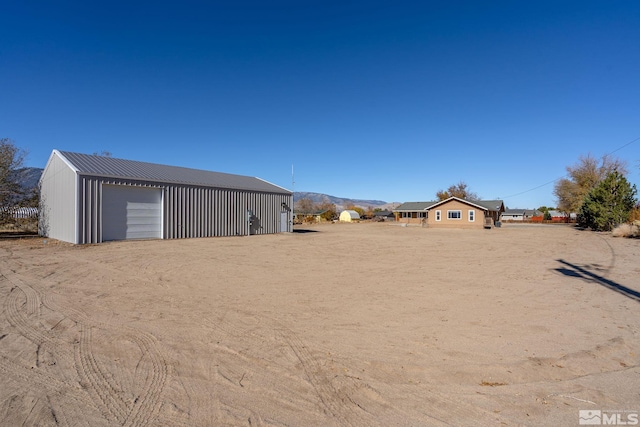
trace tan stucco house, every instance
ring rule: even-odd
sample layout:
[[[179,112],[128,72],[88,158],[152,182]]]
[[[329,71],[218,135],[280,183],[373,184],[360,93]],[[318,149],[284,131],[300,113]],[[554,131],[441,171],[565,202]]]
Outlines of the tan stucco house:
[[[479,201],[462,199],[455,197],[451,197],[445,200],[429,202],[407,202],[397,207],[394,211],[398,221],[410,224],[416,224],[436,228],[489,228],[495,225],[504,209],[504,203],[500,200],[487,200]]]
[[[428,227],[453,228],[489,228],[494,226],[499,219],[501,214],[504,210],[504,205],[501,200],[483,201],[471,201],[462,199],[455,197],[451,197],[429,207],[428,214],[426,222]]]

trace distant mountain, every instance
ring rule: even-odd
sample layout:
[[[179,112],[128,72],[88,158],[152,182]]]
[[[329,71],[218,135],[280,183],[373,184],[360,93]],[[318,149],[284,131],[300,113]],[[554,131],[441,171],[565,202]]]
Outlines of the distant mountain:
[[[17,181],[24,189],[29,190],[37,187],[40,178],[43,172],[43,168],[26,167],[14,171],[14,175]]]
[[[320,193],[308,192],[294,192],[294,203],[302,199],[308,199],[317,204],[322,203],[328,200],[331,203],[335,204],[338,210],[342,210],[347,206],[352,205],[366,209],[370,208],[374,209],[378,208],[384,210],[390,210],[401,204],[397,202],[388,202],[377,200],[371,200],[355,199],[338,197]]]

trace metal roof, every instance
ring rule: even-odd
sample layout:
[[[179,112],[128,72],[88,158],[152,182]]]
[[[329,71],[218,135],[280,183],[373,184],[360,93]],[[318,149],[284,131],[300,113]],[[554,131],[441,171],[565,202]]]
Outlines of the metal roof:
[[[500,211],[504,203],[500,200],[486,200],[481,201],[473,200],[466,200],[455,197],[451,197],[443,201],[420,202],[407,202],[402,204],[395,209],[394,212],[411,211],[411,212],[416,211],[428,210],[437,205],[443,204],[453,199],[469,204],[477,206],[490,211]]]
[[[421,211],[426,210],[436,203],[440,203],[437,201],[430,201],[428,202],[406,202],[398,206],[393,210],[394,212],[411,211],[411,212],[416,211]]]
[[[504,209],[502,200],[469,200],[468,202],[478,205],[485,208],[490,211],[495,211],[499,212]]]
[[[373,213],[373,216],[376,217],[389,216],[394,217],[393,212],[392,212],[388,210],[384,210],[382,211],[378,211]]]
[[[254,177],[165,165],[101,156],[54,150],[60,156],[81,175],[99,176],[104,177],[157,182],[232,189],[288,194],[292,194],[290,191],[261,179]]]

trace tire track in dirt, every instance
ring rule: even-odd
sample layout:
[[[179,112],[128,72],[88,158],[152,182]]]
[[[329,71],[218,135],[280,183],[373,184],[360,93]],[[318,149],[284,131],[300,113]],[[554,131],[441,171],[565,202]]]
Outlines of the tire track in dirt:
[[[165,384],[168,373],[168,368],[158,349],[156,338],[126,326],[126,337],[141,349],[143,356],[148,362],[151,374],[143,376],[144,386],[123,421],[125,425],[146,425],[149,421],[149,416],[158,413],[161,405],[161,391]],[[80,363],[77,369],[79,374],[83,375],[87,381],[97,387],[104,386],[97,395],[106,398],[104,409],[110,414],[116,407],[114,415],[119,415],[121,404],[114,406],[115,402],[110,398],[116,389],[109,376],[105,375],[94,357],[90,344],[92,337],[91,331],[87,332],[87,325],[106,330],[112,330],[114,326],[94,321],[80,311],[67,307],[62,307],[55,303],[51,296],[47,294],[43,298],[46,307],[56,312],[64,313],[82,329],[79,345],[81,357],[76,358],[76,363]],[[22,290],[29,293],[27,301],[36,301],[28,311],[34,312],[36,307],[40,307],[38,293],[15,276],[12,277],[13,283],[19,282]],[[71,270],[74,263],[67,262],[65,270]],[[55,272],[49,276],[47,281],[51,281],[57,276]],[[38,331],[28,330],[34,338],[44,338],[33,334]],[[18,317],[17,321],[24,320]],[[88,339],[88,343],[83,342]],[[145,412],[150,409],[150,413]]]
[[[55,336],[47,332],[43,332],[42,328],[36,328],[31,325],[28,318],[24,316],[20,309],[21,305],[20,292],[29,298],[29,294],[24,293],[21,288],[14,288],[7,297],[5,301],[5,313],[10,324],[24,337],[39,347],[45,345],[54,350],[56,355],[72,363],[74,359],[72,353],[64,347],[65,343],[58,341]]]
[[[63,315],[77,324],[80,331],[74,352],[65,352],[72,359],[80,377],[88,387],[86,391],[93,407],[107,419],[122,425],[140,426],[161,423],[164,419],[169,426],[179,419],[172,419],[169,414],[158,415],[163,404],[162,393],[167,380],[169,368],[161,354],[157,340],[153,336],[129,327],[96,321],[80,310],[59,303],[54,294],[48,293],[40,294],[21,280],[20,289],[32,303],[23,304],[18,290],[14,291],[15,319],[25,325],[30,322],[21,311],[33,312],[35,305],[32,301],[39,301],[37,305]],[[256,348],[282,347],[290,350],[290,354],[294,355],[326,414],[340,425],[376,425],[376,411],[367,411],[368,397],[352,398],[350,392],[359,388],[340,380],[323,366],[322,360],[313,354],[301,338],[291,330],[283,326],[277,320],[260,317],[260,322],[254,327],[240,328],[232,321],[209,322],[212,326],[228,335],[246,342],[251,348],[250,352],[255,354]],[[118,386],[95,357],[94,334],[98,330],[110,333],[115,337],[125,338],[138,346],[144,355],[139,364],[144,368],[137,372],[149,372],[139,377],[135,384],[143,383],[135,401],[124,401],[118,393]],[[59,353],[63,343],[37,329],[24,327],[32,334],[35,341],[52,347]],[[255,373],[266,378],[275,377],[279,369],[291,369],[288,365],[277,366],[277,360],[265,360],[277,371]],[[462,411],[477,415],[477,409],[452,401],[447,403],[459,406]],[[390,408],[385,414],[386,419],[403,415]],[[58,276],[54,273],[41,282],[53,281]],[[442,395],[434,400],[448,401]],[[248,313],[247,318],[254,318],[256,313]],[[357,384],[361,388],[368,385]]]
[[[218,322],[208,319],[208,325],[230,336],[240,339],[247,338],[255,345],[256,341],[265,344],[269,337],[273,339],[272,346],[277,346],[279,342],[283,344],[291,351],[302,368],[303,372],[318,398],[325,413],[342,425],[348,426],[357,425],[375,425],[375,415],[370,413],[351,398],[344,389],[336,389],[331,378],[318,360],[310,351],[308,347],[296,333],[280,324],[278,321],[261,317],[259,328],[267,330],[267,334],[260,333],[259,329],[242,329],[229,322]]]
[[[41,324],[37,320],[41,313],[41,303],[38,293],[13,273],[5,273],[0,276],[13,285],[11,290],[5,301],[5,312],[7,320],[17,331],[19,335],[27,339],[37,346],[36,357],[36,368],[40,367],[39,361],[43,353],[50,353],[54,358],[50,365],[56,365],[56,360],[64,360],[73,365],[73,354],[65,347],[66,343],[59,340]],[[83,393],[71,388],[55,376],[48,374],[42,369],[37,369],[16,364],[4,356],[0,356],[0,370],[4,371],[9,376],[31,386],[35,384],[38,390],[44,390],[48,392],[46,401],[49,403],[51,412],[59,424],[66,425],[64,413],[61,406],[53,406],[52,400],[58,402],[64,397],[69,397],[76,401],[69,413],[76,413],[77,402],[90,408],[92,404]],[[20,309],[24,307],[30,317],[25,316]],[[38,323],[38,327],[34,327],[32,323]],[[35,313],[38,317],[33,317]]]
[[[56,424],[63,427],[66,427],[70,425],[69,421],[66,415],[66,412],[61,409],[63,407],[56,401],[56,399],[50,395],[47,395],[47,402],[50,408]],[[59,408],[57,410],[54,408]]]
[[[41,302],[38,293],[32,288],[26,284],[13,272],[6,272],[1,274],[11,283],[15,286],[19,287],[21,291],[25,294],[26,298],[26,310],[28,316],[33,316],[40,317],[41,313]]]
[[[44,295],[43,300],[44,305],[53,310],[66,313],[70,319],[83,326],[84,330],[82,334],[79,347],[81,355],[78,367],[82,373],[97,389],[99,399],[104,408],[125,426],[144,426],[153,421],[158,414],[162,403],[163,390],[166,384],[169,373],[169,367],[162,355],[156,338],[151,335],[127,326],[115,327],[115,325],[94,321],[84,313],[71,307],[63,307],[57,303],[51,295]],[[147,361],[149,375],[144,375],[143,385],[132,405],[128,405],[119,399],[117,388],[104,373],[93,355],[93,351],[91,347],[92,338],[91,327],[101,329],[112,333],[115,329],[124,331],[113,335],[128,340],[136,344],[142,352],[142,358]]]
[[[124,402],[118,398],[118,391],[114,389],[113,385],[110,381],[103,373],[92,352],[92,333],[91,328],[85,327],[81,327],[81,337],[76,348],[76,369],[80,377],[93,400],[107,419],[114,419],[122,426],[129,410]]]
[[[145,376],[144,381],[144,386],[135,401],[133,407],[124,423],[125,426],[142,426],[147,425],[153,421],[157,416],[160,410],[162,403],[163,392],[166,384],[169,372],[169,367],[158,348],[158,344],[154,336],[138,331],[130,330],[129,338],[136,343],[141,350],[143,355],[143,359],[148,361],[146,364],[150,365],[150,369],[144,370],[150,374]]]
[[[61,381],[56,377],[41,370],[19,364],[0,354],[0,370],[8,377],[14,378],[22,383],[32,385],[36,385],[38,389],[43,389],[53,396],[68,398],[79,404],[93,409],[97,409],[93,402],[81,389],[72,387]]]
[[[89,316],[78,310],[60,306],[49,294],[40,295],[36,290],[12,272],[1,275],[14,285],[5,303],[5,311],[8,321],[19,333],[39,347],[46,346],[51,352],[64,358],[76,367],[77,374],[87,387],[87,391],[104,416],[125,426],[144,426],[154,422],[158,415],[162,404],[162,392],[168,377],[169,369],[160,351],[156,338],[130,327],[117,328],[113,325],[92,321]],[[132,404],[123,400],[117,386],[113,381],[111,376],[106,374],[94,355],[92,327],[112,332],[118,329],[124,330],[124,338],[136,344],[142,353],[142,360],[137,364],[148,372],[139,376],[142,380],[142,385]],[[75,345],[75,352],[65,348],[70,345],[58,339],[41,324],[34,328],[32,320],[22,313],[26,310],[35,322],[41,313],[42,304],[50,310],[74,321],[79,329],[79,337]]]
[[[337,391],[333,386],[331,380],[323,373],[323,369],[310,352],[302,340],[292,331],[281,326],[277,330],[279,335],[294,353],[301,364],[302,368],[328,413],[340,422],[341,425],[360,425],[366,424],[359,413],[355,410],[354,406],[359,407],[346,395]]]

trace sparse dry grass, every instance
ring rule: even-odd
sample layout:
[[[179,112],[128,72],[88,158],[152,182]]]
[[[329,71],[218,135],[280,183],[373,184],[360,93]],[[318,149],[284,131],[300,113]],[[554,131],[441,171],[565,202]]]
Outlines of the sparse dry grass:
[[[640,237],[640,221],[633,221],[635,222],[630,224],[628,223],[622,224],[618,226],[611,232],[614,237]]]
[[[26,218],[24,219],[11,219],[0,224],[0,234],[14,235],[17,234],[38,234],[38,220],[33,218]]]

